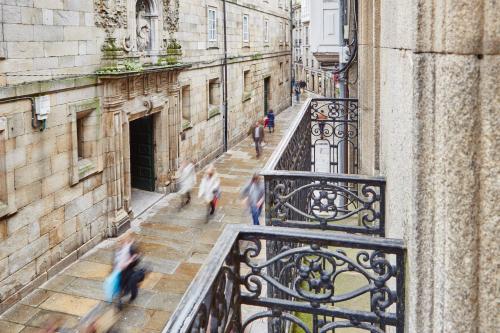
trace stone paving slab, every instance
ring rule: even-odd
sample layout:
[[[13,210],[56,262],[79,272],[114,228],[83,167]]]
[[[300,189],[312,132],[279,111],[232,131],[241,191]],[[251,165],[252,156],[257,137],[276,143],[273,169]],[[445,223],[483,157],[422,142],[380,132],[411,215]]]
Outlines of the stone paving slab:
[[[153,271],[142,283],[138,298],[131,304],[127,304],[122,312],[116,328],[122,333],[160,333],[192,280],[204,262],[226,224],[235,223],[251,223],[250,214],[243,206],[239,197],[240,190],[250,177],[264,165],[299,110],[300,105],[288,109],[277,116],[275,133],[271,134],[266,133],[266,142],[261,159],[255,159],[254,145],[249,137],[214,162],[221,179],[222,196],[219,207],[214,217],[207,224],[205,217],[206,208],[202,202],[196,198],[197,188],[193,192],[193,202],[184,209],[178,210],[179,200],[176,194],[169,195],[161,199],[132,222],[132,228],[136,232],[140,248],[144,255],[143,263]],[[0,329],[2,333],[35,332],[46,323],[49,318],[58,317],[64,319],[67,328],[76,325],[82,316],[104,300],[103,282],[110,272],[116,239],[107,239],[76,262],[47,282],[0,316]],[[199,183],[201,177],[200,172],[197,178]]]

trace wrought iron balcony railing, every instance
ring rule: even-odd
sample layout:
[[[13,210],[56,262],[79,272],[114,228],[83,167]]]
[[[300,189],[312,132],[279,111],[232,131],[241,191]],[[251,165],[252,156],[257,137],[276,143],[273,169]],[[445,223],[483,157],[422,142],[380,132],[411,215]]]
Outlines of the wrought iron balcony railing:
[[[188,289],[162,333],[226,332],[243,333],[248,326],[259,320],[264,320],[269,332],[292,332],[295,327],[301,332],[312,333],[328,333],[340,328],[354,327],[372,333],[386,332],[386,327],[394,327],[397,333],[404,333],[404,286],[405,249],[402,242],[397,240],[342,234],[336,234],[290,228],[256,227],[231,225],[225,229],[204,265]],[[268,243],[289,244],[272,256],[267,250]],[[281,266],[280,273],[276,274],[277,263]],[[270,288],[280,292],[269,293]],[[349,285],[354,279],[358,282]]]
[[[266,225],[343,231],[353,233],[385,235],[385,178],[357,175],[359,156],[358,129],[358,103],[356,99],[332,99],[321,98],[308,100],[262,172],[266,186]]]

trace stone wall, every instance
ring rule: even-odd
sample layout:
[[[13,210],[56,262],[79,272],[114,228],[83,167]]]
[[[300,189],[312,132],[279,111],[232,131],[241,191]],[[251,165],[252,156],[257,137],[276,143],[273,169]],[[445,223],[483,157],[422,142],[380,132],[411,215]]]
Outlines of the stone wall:
[[[49,93],[52,111],[43,132],[32,127],[32,106],[29,99],[0,105],[0,115],[8,125],[8,136],[0,143],[5,149],[7,182],[13,182],[13,191],[7,195],[14,201],[13,215],[0,221],[1,227],[4,231],[0,243],[0,300],[3,308],[31,290],[29,283],[35,280],[35,284],[40,284],[61,269],[57,265],[62,259],[73,260],[99,241],[106,235],[107,209],[107,189],[101,172],[97,172],[72,185],[71,178],[73,170],[72,157],[73,152],[71,106],[94,100],[99,94],[99,89],[95,82],[69,92]]]
[[[123,13],[111,8],[117,23],[111,29],[109,16],[104,22],[96,11],[104,2],[97,0],[0,0],[1,34],[0,51],[0,312],[62,269],[104,238],[115,235],[133,214],[130,204],[131,197],[129,135],[129,122],[148,115],[154,116],[156,191],[168,192],[173,189],[173,177],[180,159],[191,157],[205,164],[222,152],[222,108],[219,104],[219,113],[210,113],[208,102],[209,80],[216,78],[220,80],[219,93],[222,98],[223,75],[222,1],[179,1],[158,1],[153,48],[142,53],[133,48],[126,49],[126,39],[135,33],[136,19],[131,14],[127,23],[123,22]],[[229,144],[233,145],[246,135],[250,123],[264,116],[263,79],[270,76],[271,86],[270,108],[278,112],[290,105],[290,46],[279,26],[288,20],[289,12],[271,0],[258,6],[249,1],[228,1],[228,74]],[[165,55],[164,42],[175,38],[182,47],[182,63],[95,74],[97,70],[117,63],[155,65]],[[32,126],[32,98],[41,95],[49,95],[51,110],[44,129]],[[89,158],[80,156],[77,150],[77,119],[80,112],[90,115],[82,130],[91,138],[83,143],[91,153]],[[207,42],[207,4],[218,9],[218,37],[215,45]],[[183,130],[182,109],[182,87],[190,85],[189,127]],[[242,42],[242,14],[250,15],[250,43]],[[116,50],[101,52],[103,45],[109,48],[109,37],[116,38]],[[264,42],[263,19],[269,21],[269,42]],[[128,12],[135,10],[135,0],[122,1]],[[244,87],[244,71],[249,71],[249,83]],[[110,54],[117,55],[119,59],[108,59]],[[164,12],[163,3],[171,6]],[[179,24],[175,23],[177,7]],[[127,42],[135,43],[134,36]]]
[[[100,63],[100,48],[105,36],[104,31],[95,26],[93,4],[92,0],[79,1],[69,0],[36,0],[8,1],[0,1],[0,14],[3,31],[3,41],[0,39],[0,47],[5,49],[5,60],[0,60],[0,86],[50,79],[64,74],[87,73],[93,73]]]
[[[362,173],[384,175],[387,179],[387,224],[389,237],[403,238],[408,246],[407,332],[493,332],[499,328],[495,301],[500,296],[494,280],[499,268],[499,244],[495,236],[499,231],[498,191],[494,187],[498,185],[500,140],[498,135],[500,95],[498,79],[500,20],[491,14],[500,10],[498,3],[487,1],[397,1],[370,2],[360,1],[359,95],[361,111]]]

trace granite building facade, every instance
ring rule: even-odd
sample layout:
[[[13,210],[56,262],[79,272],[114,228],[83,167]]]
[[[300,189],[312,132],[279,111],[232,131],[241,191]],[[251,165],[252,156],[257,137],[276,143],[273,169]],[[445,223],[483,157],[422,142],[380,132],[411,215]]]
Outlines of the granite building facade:
[[[1,0],[0,8],[0,311],[45,281],[106,237],[116,235],[134,215],[132,188],[167,193],[175,189],[175,173],[180,160],[190,158],[203,165],[223,152],[224,106],[227,100],[227,136],[229,146],[245,137],[249,126],[271,108],[278,112],[290,105],[290,66],[289,5],[283,1],[271,0],[254,5],[251,1],[226,1],[226,34],[223,22],[223,0],[113,0]],[[227,44],[227,83],[224,76],[224,40]],[[229,88],[226,97],[223,88],[226,82]]]

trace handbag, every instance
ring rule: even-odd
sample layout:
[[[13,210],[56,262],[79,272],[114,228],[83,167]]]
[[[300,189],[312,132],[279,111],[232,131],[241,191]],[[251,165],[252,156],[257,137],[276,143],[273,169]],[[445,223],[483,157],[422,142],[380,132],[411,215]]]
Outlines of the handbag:
[[[108,302],[112,302],[112,301],[116,295],[120,292],[121,271],[117,269],[116,269],[105,279],[104,283],[104,287],[105,297]]]

